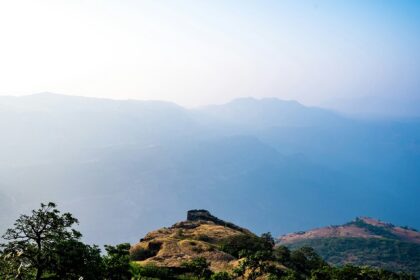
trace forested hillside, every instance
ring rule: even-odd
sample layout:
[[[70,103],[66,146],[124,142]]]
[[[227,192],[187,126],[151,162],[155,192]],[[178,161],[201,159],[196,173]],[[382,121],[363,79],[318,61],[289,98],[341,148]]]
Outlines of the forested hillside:
[[[401,227],[388,223],[383,222],[370,218],[362,217],[343,225],[320,228],[312,230],[290,234],[280,237],[279,244],[285,245],[292,249],[296,249],[306,246],[310,246],[329,263],[336,265],[344,265],[348,264],[361,265],[367,265],[387,269],[394,271],[409,271],[420,277],[420,232],[414,229],[407,227]]]
[[[246,229],[213,216],[207,210],[192,210],[188,212],[187,220],[150,232],[136,244],[131,245],[127,243],[105,247],[106,254],[101,254],[101,249],[95,245],[87,245],[81,241],[82,234],[76,228],[78,221],[71,213],[61,213],[55,204],[50,202],[33,211],[28,215],[21,215],[12,226],[2,236],[4,243],[0,244],[0,278],[8,280],[15,279],[35,279],[74,280],[72,279],[101,280],[159,279],[166,280],[174,279],[193,280],[247,280],[268,279],[291,280],[322,279],[341,280],[345,279],[358,280],[372,279],[379,280],[416,280],[414,276],[404,272],[398,273],[366,266],[347,265],[340,267],[330,265],[324,260],[310,247],[303,247],[292,251],[284,246],[275,246],[275,241],[269,232],[259,236]]]

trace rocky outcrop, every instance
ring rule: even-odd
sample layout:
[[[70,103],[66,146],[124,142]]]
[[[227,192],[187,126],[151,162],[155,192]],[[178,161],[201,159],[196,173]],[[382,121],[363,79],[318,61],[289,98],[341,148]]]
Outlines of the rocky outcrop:
[[[204,221],[213,222],[214,224],[223,226],[231,228],[246,233],[250,233],[249,231],[234,224],[220,219],[210,214],[210,212],[206,210],[202,209],[198,210],[189,210],[187,213],[187,221]]]
[[[221,221],[216,217],[210,214],[210,212],[206,210],[202,209],[200,210],[189,210],[187,213],[187,221],[197,221],[201,220],[206,221],[212,221],[216,223],[217,221]]]

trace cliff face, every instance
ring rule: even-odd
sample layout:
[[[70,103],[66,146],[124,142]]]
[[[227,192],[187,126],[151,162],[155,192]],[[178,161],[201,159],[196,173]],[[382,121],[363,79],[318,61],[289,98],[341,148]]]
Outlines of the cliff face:
[[[200,210],[189,210],[187,213],[187,221],[201,221],[199,220],[206,221],[211,221],[216,223],[220,221],[223,222],[223,221],[212,215],[211,215],[209,211],[202,209]]]
[[[140,265],[153,264],[159,266],[171,267],[175,268],[181,266],[183,262],[190,260],[197,257],[205,257],[211,264],[212,271],[228,270],[235,266],[237,260],[232,256],[220,250],[220,242],[225,239],[233,236],[244,235],[254,236],[251,232],[228,222],[223,221],[212,215],[206,210],[192,210],[187,212],[187,220],[179,222],[168,228],[163,228],[149,233],[131,248],[131,255]]]
[[[211,222],[217,225],[219,225],[243,232],[248,234],[252,234],[249,230],[242,228],[234,224],[220,219],[210,214],[210,212],[206,210],[202,209],[200,210],[189,210],[187,213],[187,221],[197,222],[200,221],[204,221]]]

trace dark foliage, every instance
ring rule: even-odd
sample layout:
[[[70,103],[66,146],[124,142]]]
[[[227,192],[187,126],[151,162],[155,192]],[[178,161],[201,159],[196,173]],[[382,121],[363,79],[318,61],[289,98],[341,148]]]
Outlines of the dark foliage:
[[[353,265],[361,265],[375,267],[393,271],[405,271],[413,273],[418,277],[420,276],[420,245],[412,243],[398,241],[387,239],[342,238],[324,238],[322,239],[314,239],[296,243],[290,246],[291,249],[296,249],[305,246],[309,246],[315,249],[317,253],[329,263],[340,266],[345,265],[350,257]]]
[[[247,235],[243,234],[237,235],[223,239],[219,244],[221,250],[237,258],[242,254],[252,254],[256,252],[261,251],[272,250],[274,245],[274,241],[270,234],[266,233],[260,237],[252,235]]]
[[[8,258],[10,267],[18,266],[18,269],[10,271],[18,278],[23,274],[28,275],[33,275],[34,279],[41,279],[44,274],[55,274],[56,260],[55,255],[57,251],[57,247],[64,242],[70,242],[80,240],[81,234],[72,228],[79,221],[69,213],[61,214],[54,203],[51,202],[47,204],[41,204],[41,209],[33,210],[31,215],[21,215],[14,224],[14,227],[7,230],[3,237],[8,243],[1,244],[3,252]]]
[[[158,253],[160,249],[162,244],[160,243],[154,242],[150,242],[147,248],[136,248],[130,252],[130,259],[134,261],[140,261],[145,260],[154,256]]]
[[[168,268],[155,266],[156,265],[148,265],[142,266],[136,265],[132,265],[131,271],[134,279],[168,279],[166,280],[178,279],[175,277],[179,274],[178,273]]]
[[[49,278],[54,279],[78,279],[82,276],[84,280],[90,280],[103,279],[104,269],[105,268],[100,253],[100,249],[96,246],[90,246],[76,240],[71,240],[67,241],[59,242],[56,247],[54,253],[51,272],[55,275]]]
[[[205,258],[201,257],[198,257],[184,263],[183,262],[182,267],[186,269],[187,272],[192,274],[200,279],[209,279],[212,273],[209,268],[210,264]]]
[[[106,245],[105,248],[107,255],[103,257],[105,268],[105,279],[110,280],[131,280],[130,263],[130,252],[129,254],[130,244],[128,243],[124,243],[114,246]]]
[[[372,234],[384,237],[385,238],[393,239],[397,240],[400,238],[394,234],[390,231],[388,230],[393,227],[395,227],[391,224],[388,224],[388,227],[378,226],[372,225],[365,222],[362,219],[358,218],[356,220],[350,223],[351,224],[355,225],[358,227],[366,229],[366,230]]]

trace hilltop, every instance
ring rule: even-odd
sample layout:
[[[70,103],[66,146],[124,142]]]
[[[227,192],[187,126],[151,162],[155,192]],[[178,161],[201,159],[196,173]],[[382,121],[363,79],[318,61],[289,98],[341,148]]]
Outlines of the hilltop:
[[[398,226],[369,217],[359,217],[354,220],[343,225],[331,226],[305,231],[293,233],[282,236],[277,240],[277,244],[284,245],[294,249],[304,246],[311,246],[328,262],[335,265],[353,264],[360,265],[368,265],[398,271],[406,270],[420,276],[420,232],[412,228]]]
[[[232,223],[221,220],[215,217],[205,210],[190,210],[187,214],[187,220],[179,222],[168,228],[164,228],[150,232],[130,249],[133,257],[139,264],[143,265],[150,264],[167,267],[181,267],[182,263],[197,257],[205,257],[211,264],[211,268],[216,271],[232,269],[236,261],[235,257],[221,250],[220,245],[226,240],[236,237],[241,237],[254,239],[258,237],[248,230],[235,225]]]

